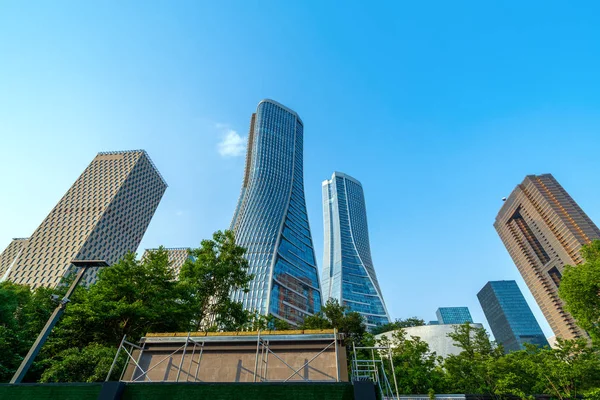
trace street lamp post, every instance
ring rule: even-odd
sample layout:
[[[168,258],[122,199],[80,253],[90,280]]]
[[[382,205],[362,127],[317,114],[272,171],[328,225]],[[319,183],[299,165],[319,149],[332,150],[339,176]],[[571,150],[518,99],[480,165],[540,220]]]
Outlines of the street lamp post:
[[[19,367],[13,376],[10,382],[11,384],[20,383],[24,377],[38,353],[50,334],[53,328],[64,312],[67,304],[71,295],[81,280],[88,268],[103,267],[109,266],[105,260],[72,260],[71,264],[79,268],[79,270],[74,280],[64,296],[61,300],[37,338]]]

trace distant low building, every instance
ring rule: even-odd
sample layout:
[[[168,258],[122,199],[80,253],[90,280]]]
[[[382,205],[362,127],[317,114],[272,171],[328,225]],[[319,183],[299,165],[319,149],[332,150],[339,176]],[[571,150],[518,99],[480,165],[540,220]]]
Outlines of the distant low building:
[[[439,356],[446,357],[451,354],[457,355],[463,350],[456,346],[453,340],[448,335],[449,333],[453,333],[459,324],[439,324],[437,325],[428,325],[403,328],[405,331],[408,337],[418,337],[429,345],[430,351],[434,352]],[[378,340],[386,336],[390,339],[395,331],[390,331],[374,336]],[[483,328],[483,325],[478,323],[471,323],[470,325],[474,328]]]
[[[469,311],[468,307],[440,307],[436,312],[439,324],[454,324],[473,323],[473,320]]]

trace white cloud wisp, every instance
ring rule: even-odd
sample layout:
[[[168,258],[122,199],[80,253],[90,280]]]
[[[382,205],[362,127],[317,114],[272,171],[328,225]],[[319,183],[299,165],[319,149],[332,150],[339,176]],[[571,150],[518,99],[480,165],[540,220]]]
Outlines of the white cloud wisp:
[[[219,154],[223,157],[238,157],[243,155],[246,146],[246,142],[245,138],[241,136],[235,131],[231,129],[227,129],[223,134],[223,138],[218,144],[218,150]]]

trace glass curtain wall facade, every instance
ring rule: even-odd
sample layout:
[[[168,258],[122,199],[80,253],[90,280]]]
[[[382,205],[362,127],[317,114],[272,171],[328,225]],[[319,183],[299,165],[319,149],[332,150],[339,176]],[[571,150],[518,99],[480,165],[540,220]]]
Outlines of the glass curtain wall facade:
[[[322,185],[324,221],[324,263],[322,280],[325,299],[334,298],[340,303],[361,314],[369,328],[390,322],[371,257],[365,202],[363,188],[359,181],[343,173],[335,172],[330,180],[324,181]]]
[[[477,296],[493,333],[496,341],[504,346],[505,352],[523,350],[525,342],[541,346],[548,346],[548,342],[517,284],[515,281],[491,281],[484,286]]]
[[[473,321],[468,307],[440,307],[436,312],[439,324],[456,324],[473,323]]]
[[[245,309],[255,310],[264,315],[270,314],[296,325],[302,323],[305,317],[320,311],[321,297],[319,280],[312,239],[306,209],[303,178],[303,124],[297,113],[273,100],[263,100],[258,105],[256,113],[252,115],[249,133],[245,172],[241,193],[232,222],[231,228],[235,234],[237,244],[246,248],[250,268],[249,272],[254,275],[248,292],[237,291],[232,294],[233,300],[242,302]]]

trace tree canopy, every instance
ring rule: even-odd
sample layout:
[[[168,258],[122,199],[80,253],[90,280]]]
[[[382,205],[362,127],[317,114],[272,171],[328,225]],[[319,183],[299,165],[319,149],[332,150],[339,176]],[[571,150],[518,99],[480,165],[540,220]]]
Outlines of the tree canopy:
[[[458,354],[450,355],[443,359],[430,350],[427,344],[417,337],[408,337],[403,329],[395,331],[389,335],[385,335],[377,344],[392,347],[392,356],[400,394],[429,393],[459,393],[488,395],[493,397],[516,396],[524,399],[536,394],[546,394],[559,399],[573,398],[581,396],[597,399],[600,391],[600,351],[586,343],[583,339],[567,341],[558,338],[557,348],[541,348],[534,345],[526,345],[525,349],[504,354],[502,347],[491,341],[485,330],[468,324],[456,326],[455,331],[448,335],[461,350]],[[388,372],[392,381],[389,363],[384,363]],[[384,352],[379,354],[383,359],[388,360],[388,355]]]
[[[232,232],[219,232],[214,233],[212,240],[203,240],[200,248],[189,251],[191,256],[182,268],[179,280],[175,279],[175,274],[169,263],[168,252],[163,248],[150,252],[139,261],[132,252],[115,264],[100,271],[96,283],[87,288],[79,287],[73,294],[64,314],[41,351],[25,380],[48,382],[92,381],[103,380],[108,372],[122,337],[127,334],[127,340],[135,342],[148,332],[170,332],[196,330],[239,330],[248,322],[248,315],[239,304],[230,300],[229,292],[236,289],[244,290],[251,278],[247,271],[247,262],[243,257],[245,250],[235,244]],[[62,295],[66,288],[63,284],[57,289],[38,288],[32,291],[26,286],[5,282],[0,284],[0,381],[8,381],[56,306],[51,299],[52,294]]]
[[[252,277],[248,272],[248,262],[244,257],[246,250],[242,247],[237,245],[232,231],[217,232],[213,235],[213,240],[202,240],[200,248],[190,250],[190,256],[182,267],[179,276],[179,283],[188,295],[193,315],[192,322],[197,330],[202,329],[213,330],[217,329],[234,330],[248,322],[248,315],[243,309],[241,303],[232,301],[230,295],[232,290],[247,290]]]
[[[306,317],[303,323],[300,327],[302,329],[327,329],[336,328],[338,332],[344,334],[346,345],[353,342],[357,343],[362,340],[366,333],[366,326],[362,317],[359,313],[350,311],[348,307],[339,304],[336,299],[330,298],[317,314]]]
[[[381,346],[390,346],[393,363],[399,392],[405,394],[418,394],[427,393],[431,391],[438,392],[442,389],[444,374],[440,366],[440,359],[435,353],[430,351],[429,345],[418,337],[409,337],[404,329],[392,331],[389,336],[385,334],[382,339],[377,343]],[[386,362],[384,365],[391,378],[391,365]],[[383,352],[383,358],[387,360],[387,355]]]
[[[585,263],[575,266],[566,266],[563,272],[559,288],[559,294],[561,298],[565,303],[565,307],[573,316],[581,328],[587,331],[596,345],[600,345],[600,240],[595,240],[591,244],[583,246],[581,253],[585,260]]]
[[[425,325],[425,321],[417,317],[412,317],[404,319],[396,319],[395,321],[385,324],[379,325],[371,329],[371,334],[375,335],[404,328],[417,326],[421,326]]]

